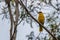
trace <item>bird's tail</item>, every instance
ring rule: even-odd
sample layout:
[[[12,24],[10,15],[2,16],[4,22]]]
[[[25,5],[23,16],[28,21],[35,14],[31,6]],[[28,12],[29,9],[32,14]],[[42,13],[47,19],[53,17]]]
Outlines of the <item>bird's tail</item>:
[[[40,26],[39,29],[40,32],[44,31],[43,30],[42,26]]]

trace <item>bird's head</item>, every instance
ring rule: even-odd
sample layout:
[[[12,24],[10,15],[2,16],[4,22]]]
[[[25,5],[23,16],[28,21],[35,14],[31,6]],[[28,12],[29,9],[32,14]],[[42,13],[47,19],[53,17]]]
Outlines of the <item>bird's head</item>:
[[[41,11],[39,12],[38,13],[38,14],[43,12]]]

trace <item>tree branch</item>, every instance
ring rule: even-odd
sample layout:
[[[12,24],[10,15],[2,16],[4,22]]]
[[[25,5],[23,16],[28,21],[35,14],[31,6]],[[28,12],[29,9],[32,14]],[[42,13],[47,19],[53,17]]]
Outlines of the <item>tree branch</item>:
[[[8,6],[10,18],[11,23],[10,34],[10,39],[12,36],[13,24],[14,20],[13,22],[13,16],[11,12],[11,10]]]
[[[13,17],[11,10],[10,4],[10,0],[5,0],[6,4],[7,4],[10,17],[11,24],[10,33],[10,39],[12,35],[13,25],[14,20]]]
[[[18,7],[19,9],[18,4],[18,0],[15,0],[16,7],[15,10],[15,20],[17,21],[14,21],[14,30],[11,38],[9,39],[12,40],[16,40],[17,30],[18,21],[19,15],[19,11]]]

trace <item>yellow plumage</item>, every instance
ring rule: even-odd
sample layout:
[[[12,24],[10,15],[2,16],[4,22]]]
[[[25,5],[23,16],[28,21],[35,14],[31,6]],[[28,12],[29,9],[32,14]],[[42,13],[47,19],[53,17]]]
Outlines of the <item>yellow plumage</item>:
[[[43,13],[42,12],[38,12],[38,22],[40,22],[43,26],[44,24],[44,18],[45,20]],[[41,25],[40,24],[39,31],[42,32],[43,30],[43,29]]]

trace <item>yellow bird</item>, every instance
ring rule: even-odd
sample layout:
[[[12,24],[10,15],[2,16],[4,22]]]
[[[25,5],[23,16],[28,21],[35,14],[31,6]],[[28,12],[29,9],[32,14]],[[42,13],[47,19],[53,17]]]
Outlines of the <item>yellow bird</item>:
[[[44,24],[44,18],[45,20],[43,13],[42,12],[38,12],[38,22],[40,22],[43,26]],[[39,31],[42,32],[43,30],[43,29],[41,25],[40,24]]]

